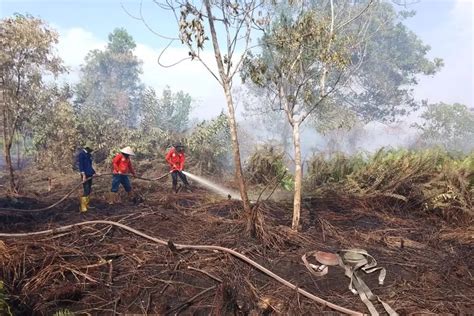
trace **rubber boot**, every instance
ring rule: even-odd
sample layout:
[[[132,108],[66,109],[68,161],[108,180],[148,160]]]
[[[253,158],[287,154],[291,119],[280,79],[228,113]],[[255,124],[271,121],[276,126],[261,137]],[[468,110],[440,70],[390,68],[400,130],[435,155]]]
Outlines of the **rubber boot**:
[[[87,204],[86,205],[87,209],[93,209],[96,207],[92,207],[88,204],[90,204],[90,196],[87,196]]]
[[[172,189],[173,192],[176,193],[178,192],[177,187],[177,185],[173,184]]]
[[[83,213],[87,212],[88,211],[87,207],[88,201],[87,203],[88,197],[81,197],[80,200],[80,212]]]

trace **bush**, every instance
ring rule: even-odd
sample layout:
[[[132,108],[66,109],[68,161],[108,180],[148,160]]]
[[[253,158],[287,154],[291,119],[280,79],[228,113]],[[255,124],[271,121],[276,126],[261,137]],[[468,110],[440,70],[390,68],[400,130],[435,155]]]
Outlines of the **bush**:
[[[306,189],[321,194],[333,192],[358,199],[369,199],[374,203],[378,201],[384,201],[384,205],[392,205],[395,200],[408,211],[419,211],[435,213],[450,221],[467,224],[472,223],[474,216],[474,152],[464,158],[454,157],[443,151],[437,150],[412,151],[404,150],[388,150],[382,149],[369,158],[364,159],[359,156],[349,157],[336,157],[327,161],[320,158],[314,158],[310,164],[310,170]],[[323,184],[330,184],[321,188],[317,187]]]
[[[197,125],[190,136],[183,142],[187,145],[190,159],[189,164],[196,168],[199,173],[217,175],[221,174],[229,168],[229,159],[231,152],[231,147],[230,130],[227,118],[225,114],[221,113],[219,116],[212,120],[203,122]]]
[[[289,173],[284,160],[284,152],[276,149],[273,146],[265,145],[259,148],[250,156],[246,165],[246,172],[248,173],[249,181],[255,184],[263,184],[265,185],[279,180],[280,185],[287,190],[292,190],[294,186],[292,175]]]
[[[345,180],[347,176],[366,165],[367,161],[362,154],[360,154],[350,157],[346,156],[343,154],[337,154],[326,160],[323,155],[315,155],[308,161],[308,170],[306,182],[306,185],[313,188],[326,183],[339,182]]]

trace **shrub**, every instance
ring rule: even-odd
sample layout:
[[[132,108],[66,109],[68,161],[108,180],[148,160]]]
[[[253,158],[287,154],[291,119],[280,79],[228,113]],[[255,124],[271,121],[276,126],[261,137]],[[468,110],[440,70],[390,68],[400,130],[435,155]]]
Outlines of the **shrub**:
[[[256,184],[268,184],[277,181],[279,182],[281,186],[287,190],[293,190],[293,182],[292,175],[289,173],[284,160],[284,152],[276,149],[272,146],[268,145],[264,145],[263,147],[257,148],[255,152],[250,156],[246,165],[246,171],[248,174],[250,182]]]

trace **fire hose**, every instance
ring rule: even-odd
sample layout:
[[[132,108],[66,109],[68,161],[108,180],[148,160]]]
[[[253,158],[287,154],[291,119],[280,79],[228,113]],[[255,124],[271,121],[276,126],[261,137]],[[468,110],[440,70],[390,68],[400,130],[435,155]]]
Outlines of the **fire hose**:
[[[53,229],[28,233],[14,233],[10,234],[6,233],[0,233],[0,237],[7,238],[11,238],[26,237],[67,232],[76,227],[87,225],[103,224],[115,226],[146,239],[161,245],[173,245],[177,250],[190,249],[197,250],[218,251],[227,253],[245,262],[261,272],[274,279],[284,285],[296,291],[300,294],[316,302],[342,313],[353,315],[365,315],[362,313],[348,309],[325,300],[310,293],[300,288],[244,255],[232,249],[224,247],[212,245],[199,245],[177,244],[157,238],[153,237],[135,229],[120,223],[106,220],[96,220],[94,221],[87,221],[75,224],[60,227]]]
[[[42,208],[32,209],[5,208],[0,208],[0,212],[4,211],[7,212],[39,212],[49,210],[55,207],[63,202],[81,186],[85,182],[91,179],[99,177],[108,176],[114,175],[114,173],[104,173],[106,174],[95,175],[86,179],[86,180],[82,181],[76,185],[64,196],[59,200],[51,205]],[[137,179],[147,181],[157,181],[167,177],[170,173],[166,173],[158,178],[145,178],[136,176],[129,174],[121,174],[124,175],[131,176]]]

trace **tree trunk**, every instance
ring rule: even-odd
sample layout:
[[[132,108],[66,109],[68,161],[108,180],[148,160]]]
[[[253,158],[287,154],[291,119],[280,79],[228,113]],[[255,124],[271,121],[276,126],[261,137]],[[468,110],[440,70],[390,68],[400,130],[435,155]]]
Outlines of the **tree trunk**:
[[[20,170],[21,168],[21,161],[20,144],[20,139],[19,137],[16,143],[16,149],[17,153],[16,151],[17,157],[17,170]]]
[[[15,187],[13,167],[12,162],[11,155],[12,139],[13,139],[12,135],[9,135],[9,127],[8,114],[4,107],[3,116],[3,144],[5,160],[9,173],[10,190],[13,192],[15,191]],[[5,106],[4,102],[4,96],[2,92],[2,105]]]
[[[281,133],[281,138],[284,152],[287,153],[289,152],[290,142],[289,143],[290,135],[290,126],[289,124],[285,124],[282,128]]]
[[[15,191],[14,172],[11,156],[11,150],[12,144],[11,140],[7,140],[4,136],[4,153],[5,159],[9,173],[10,190],[13,192]]]
[[[301,153],[300,132],[299,128],[300,122],[295,122],[293,125],[293,139],[295,155],[295,178],[294,201],[293,210],[292,229],[296,231],[299,229],[300,218],[301,208],[301,200],[302,178],[302,168]]]
[[[224,89],[229,113],[228,118],[230,127],[232,144],[234,161],[235,167],[235,173],[239,186],[240,195],[244,205],[244,211],[250,215],[250,221],[248,227],[253,233],[254,229],[253,225],[252,225],[255,220],[256,215],[251,210],[250,203],[248,197],[245,180],[243,174],[240,154],[240,150],[237,133],[237,125],[235,119],[235,113],[232,95],[230,86],[228,84],[224,84]]]
[[[213,17],[210,0],[205,0],[204,3],[208,16],[209,30],[210,30],[212,42],[219,73],[221,79],[220,82],[224,90],[228,108],[228,118],[230,127],[235,167],[235,174],[239,185],[239,189],[245,212],[249,215],[249,220],[247,226],[248,231],[254,236],[256,229],[255,225],[256,219],[256,210],[252,210],[248,197],[246,186],[242,170],[239,145],[237,133],[237,127],[235,119],[235,112],[231,90],[231,79],[230,74],[226,73],[223,62],[222,55],[220,51],[219,43]]]

